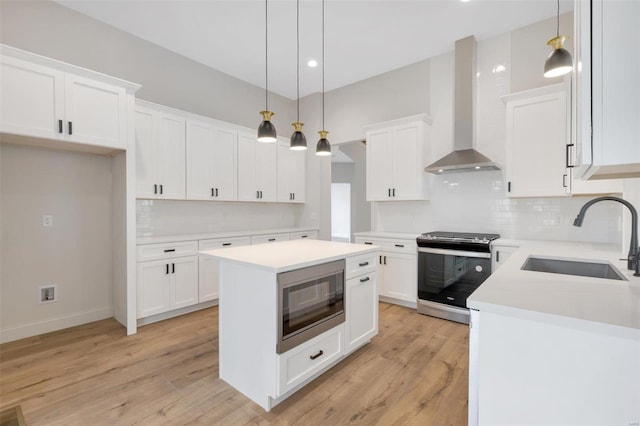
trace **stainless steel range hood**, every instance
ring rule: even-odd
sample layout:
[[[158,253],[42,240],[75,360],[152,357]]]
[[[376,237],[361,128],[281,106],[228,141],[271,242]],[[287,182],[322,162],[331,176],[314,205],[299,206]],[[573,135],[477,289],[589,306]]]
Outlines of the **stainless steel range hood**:
[[[455,42],[455,88],[454,109],[455,113],[454,120],[454,151],[426,167],[424,171],[438,174],[493,170],[500,170],[499,166],[488,158],[473,148],[475,136],[474,127],[475,78],[476,70],[476,42],[474,36],[470,36]]]

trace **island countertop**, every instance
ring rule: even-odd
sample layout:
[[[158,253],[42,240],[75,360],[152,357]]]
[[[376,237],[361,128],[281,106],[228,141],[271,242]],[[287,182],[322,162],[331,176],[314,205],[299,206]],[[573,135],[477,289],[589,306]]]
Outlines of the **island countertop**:
[[[200,251],[200,254],[212,256],[220,260],[235,262],[278,273],[302,268],[345,258],[354,255],[370,253],[379,250],[377,246],[319,240],[291,240],[286,241],[214,250]]]
[[[559,242],[523,241],[517,251],[469,297],[467,303],[470,308],[484,311],[507,314],[530,319],[545,317],[546,321],[584,321],[594,330],[602,326],[616,326],[625,328],[636,333],[640,331],[640,277],[634,277],[632,271],[627,270],[626,260],[620,260],[622,256],[619,248],[599,244]],[[529,255],[569,260],[586,260],[611,262],[625,277],[625,281],[521,270],[522,266]]]

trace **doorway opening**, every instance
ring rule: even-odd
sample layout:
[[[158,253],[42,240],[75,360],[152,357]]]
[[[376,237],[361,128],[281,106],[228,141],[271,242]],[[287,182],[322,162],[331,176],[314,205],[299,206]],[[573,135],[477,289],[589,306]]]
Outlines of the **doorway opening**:
[[[332,241],[347,242],[351,242],[351,183],[332,183],[331,188],[331,219]]]

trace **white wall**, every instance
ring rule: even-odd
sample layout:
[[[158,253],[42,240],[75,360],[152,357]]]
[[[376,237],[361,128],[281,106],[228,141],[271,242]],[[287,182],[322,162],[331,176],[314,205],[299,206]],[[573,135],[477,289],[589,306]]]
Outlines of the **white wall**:
[[[0,309],[0,340],[6,341],[112,316],[112,193],[111,158],[97,155],[50,151],[13,145],[0,145],[1,246]],[[39,304],[38,286],[57,284],[58,302]],[[42,227],[42,218],[44,214],[53,215],[53,227]]]
[[[345,241],[349,242],[351,237],[351,183],[332,183],[332,189],[331,193],[332,197],[332,209],[331,213],[332,217],[332,240],[337,238],[341,241]]]

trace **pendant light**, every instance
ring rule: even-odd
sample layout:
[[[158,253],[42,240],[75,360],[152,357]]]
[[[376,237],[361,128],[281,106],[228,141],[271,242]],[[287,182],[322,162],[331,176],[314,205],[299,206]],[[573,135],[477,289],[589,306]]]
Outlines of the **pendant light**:
[[[268,109],[268,0],[265,0],[265,110],[259,112],[263,116],[263,120],[259,126],[257,138],[258,142],[272,143],[277,141],[277,134],[275,126],[270,121],[274,113]]]
[[[323,130],[319,131],[320,137],[316,147],[316,155],[321,156],[331,156],[331,147],[329,142],[326,137],[329,132],[324,130],[325,108],[325,5],[325,1],[322,0],[322,126]]]
[[[557,0],[557,29],[556,36],[547,42],[553,49],[546,60],[544,67],[544,77],[549,78],[557,77],[568,73],[573,69],[573,64],[571,54],[562,46],[567,37],[559,35],[559,27],[560,7],[559,0]]]
[[[297,121],[291,125],[294,126],[294,132],[291,137],[290,142],[290,150],[307,150],[307,143],[305,135],[302,132],[302,128],[304,124],[300,122],[300,91],[299,87],[300,75],[300,52],[299,17],[299,0],[295,1],[297,6],[296,13],[297,49],[296,63],[297,73]]]

